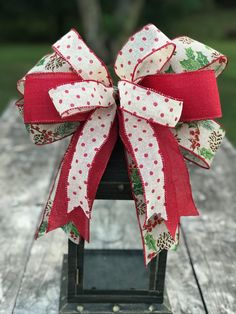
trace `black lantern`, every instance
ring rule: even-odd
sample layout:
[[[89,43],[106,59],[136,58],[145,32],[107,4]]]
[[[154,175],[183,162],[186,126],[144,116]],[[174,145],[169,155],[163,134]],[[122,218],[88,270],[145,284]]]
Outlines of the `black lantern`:
[[[81,240],[79,246],[69,240],[68,247],[68,255],[64,255],[63,266],[63,270],[61,284],[60,309],[60,314],[85,313],[94,313],[105,314],[117,312],[118,313],[154,313],[171,314],[170,306],[164,291],[165,274],[166,270],[167,251],[163,250],[152,260],[147,268],[144,266],[142,250],[92,249],[84,249],[84,241]],[[130,187],[125,161],[122,142],[118,141],[112,155],[99,187],[96,198],[99,199],[105,199],[128,200],[132,199]]]

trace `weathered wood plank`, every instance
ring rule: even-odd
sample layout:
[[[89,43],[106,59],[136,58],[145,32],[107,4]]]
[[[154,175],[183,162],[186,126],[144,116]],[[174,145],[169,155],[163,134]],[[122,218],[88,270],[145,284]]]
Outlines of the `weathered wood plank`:
[[[236,181],[236,166],[235,168],[236,155],[235,150],[227,140],[225,140],[223,146],[217,155],[212,170],[208,171],[200,169],[194,170],[192,174],[193,179],[192,182],[193,188],[201,214],[200,218],[187,218],[183,219],[182,225],[193,264],[201,289],[202,294],[205,301],[208,313],[213,314],[217,313],[228,314],[236,313],[236,232],[236,195],[235,191]]]
[[[57,159],[59,144],[49,147],[38,148],[31,143],[21,122],[17,112],[12,103],[5,112],[0,120],[1,127],[0,138],[0,162],[1,166],[0,171],[0,188],[1,192],[0,205],[0,227],[1,233],[0,242],[0,246],[3,253],[0,256],[0,268],[1,288],[0,313],[6,314],[12,313],[18,292],[25,269],[33,239],[34,231],[38,218],[40,208],[37,204],[45,198],[45,194],[48,188],[50,176],[54,167],[55,160]]]

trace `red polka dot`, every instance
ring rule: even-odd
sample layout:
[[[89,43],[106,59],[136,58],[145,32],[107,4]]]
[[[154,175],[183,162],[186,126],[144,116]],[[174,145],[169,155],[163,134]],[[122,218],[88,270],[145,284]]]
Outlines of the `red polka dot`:
[[[80,173],[78,174],[82,174],[82,170],[77,171]]]
[[[146,37],[143,37],[142,40],[145,41],[146,41]]]
[[[90,128],[90,131],[93,132],[94,130],[94,128]]]
[[[140,96],[137,96],[136,99],[139,100],[140,100]]]
[[[146,159],[148,157],[148,153],[145,153],[144,156]]]
[[[123,64],[120,64],[121,68],[123,68]]]
[[[173,108],[169,108],[171,109],[168,111],[173,112]]]
[[[94,138],[93,137],[92,142],[96,142],[96,138]]]
[[[76,159],[76,163],[78,163],[78,159]]]
[[[154,206],[151,206],[151,210],[155,209],[154,208]]]
[[[144,182],[146,183],[143,185],[148,186],[148,182]]]
[[[128,105],[131,105],[131,101],[128,101]]]
[[[175,121],[179,120],[177,119],[179,118],[175,117]]]
[[[143,168],[143,165],[141,164],[140,163],[139,168]]]
[[[85,143],[81,143],[81,146],[84,147],[85,145]]]
[[[88,107],[90,104],[90,102],[88,100],[87,103]]]
[[[165,98],[165,102],[169,102],[169,99],[167,98]]]
[[[101,124],[101,127],[104,128],[106,126],[103,124]]]
[[[133,125],[133,128],[137,128],[137,125]]]
[[[164,113],[161,113],[160,116],[161,117],[163,118],[164,117]]]
[[[153,147],[153,144],[151,143],[148,144],[149,147]]]
[[[149,27],[147,26],[146,25],[144,29],[146,30],[149,30]]]
[[[138,141],[142,141],[143,139],[142,138],[138,138]]]
[[[153,190],[150,192],[154,193],[155,191],[155,189],[151,189]]]
[[[75,191],[73,191],[73,194],[76,195],[78,193]]]
[[[69,90],[65,90],[65,93],[69,93]]]
[[[72,108],[75,106],[72,102],[70,105],[71,109]]]
[[[91,165],[89,162],[87,165],[88,169]]]
[[[137,152],[138,150],[138,148],[135,148],[134,151]]]
[[[130,133],[129,132],[128,137],[131,137],[133,135]]]
[[[68,45],[67,44],[67,48],[70,48],[72,46]]]
[[[160,200],[162,198],[159,196],[158,195],[157,200]]]
[[[91,71],[90,70],[89,75],[92,75],[93,73],[93,71]]]
[[[82,89],[84,92],[86,90],[83,86]]]
[[[145,93],[148,95],[152,94],[151,93],[149,90]]]
[[[80,57],[78,57],[78,61],[82,61],[82,58]]]
[[[74,180],[76,180],[76,177],[74,176],[71,178]]]
[[[91,65],[93,62],[92,58],[89,62]]]
[[[158,162],[157,160],[154,160],[154,163],[155,165],[159,163]]]
[[[65,57],[69,60],[71,57],[69,56]]]
[[[77,97],[79,100],[80,96],[81,95],[76,95],[76,99]]]
[[[86,153],[85,152],[83,156],[86,157],[89,155]]]
[[[159,105],[158,104],[157,102],[153,102],[153,106],[155,107]]]
[[[161,182],[160,181],[159,177],[157,180],[157,183]]]
[[[146,107],[142,107],[142,110],[145,111],[146,111]]]
[[[131,65],[131,61],[128,61],[128,65]]]
[[[59,101],[60,104],[63,102],[61,98]]]
[[[160,40],[157,38],[153,39],[157,42]]]
[[[123,54],[122,51],[119,51],[119,55],[122,55]]]
[[[134,37],[131,37],[130,40],[133,41],[134,41]]]
[[[150,171],[149,174],[152,175],[153,175],[153,171]]]
[[[83,48],[80,46],[78,46],[78,49],[81,50]]]
[[[132,51],[131,47],[129,50],[129,53],[133,52]]]
[[[142,47],[140,47],[140,51],[143,51],[145,49]]]

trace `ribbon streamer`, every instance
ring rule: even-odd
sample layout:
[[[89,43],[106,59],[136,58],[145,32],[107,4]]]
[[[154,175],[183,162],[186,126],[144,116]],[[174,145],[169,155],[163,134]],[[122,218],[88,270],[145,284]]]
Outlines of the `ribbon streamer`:
[[[78,244],[81,237],[89,241],[89,230],[92,208],[98,186],[106,167],[118,136],[122,139],[125,149],[129,176],[143,243],[145,265],[163,249],[173,249],[178,245],[180,217],[198,215],[192,196],[190,181],[184,158],[208,169],[225,133],[214,119],[222,117],[216,78],[224,69],[227,63],[226,57],[201,43],[186,37],[181,37],[171,40],[152,24],[146,26],[132,36],[119,52],[114,65],[115,72],[120,79],[118,83],[118,94],[106,66],[89,48],[74,28],[53,45],[53,53],[44,57],[18,83],[17,87],[23,98],[16,104],[24,118],[24,121],[34,143],[39,145],[52,143],[72,134],[71,140],[54,180],[36,235],[37,237],[57,228],[61,227],[72,241]],[[115,103],[118,95],[119,106]]]

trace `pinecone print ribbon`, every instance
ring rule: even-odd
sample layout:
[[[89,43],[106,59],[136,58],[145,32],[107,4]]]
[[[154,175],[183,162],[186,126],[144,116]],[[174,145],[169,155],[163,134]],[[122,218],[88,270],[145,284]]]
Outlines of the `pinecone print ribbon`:
[[[206,46],[187,37],[180,37],[172,41],[153,25],[147,25],[131,37],[119,52],[114,67],[116,73],[120,80],[116,89],[105,65],[89,48],[78,33],[73,29],[53,45],[54,53],[44,57],[18,83],[18,90],[24,97],[17,104],[33,142],[39,145],[52,143],[72,134],[70,143],[59,168],[51,189],[36,236],[40,236],[59,227],[63,229],[71,240],[78,244],[81,237],[89,241],[89,228],[92,208],[98,186],[107,165],[118,135],[118,129],[126,151],[128,170],[141,233],[146,265],[162,249],[175,248],[178,243],[180,217],[198,215],[192,196],[188,173],[184,158],[208,169],[225,133],[215,119],[221,117],[221,110],[216,79],[226,66],[227,61],[226,57]],[[115,98],[119,97],[119,107],[116,103]]]

